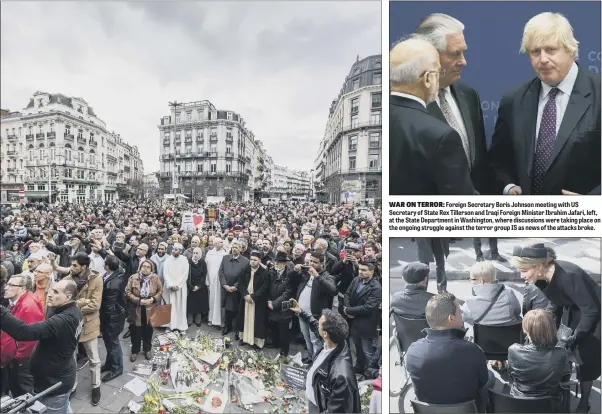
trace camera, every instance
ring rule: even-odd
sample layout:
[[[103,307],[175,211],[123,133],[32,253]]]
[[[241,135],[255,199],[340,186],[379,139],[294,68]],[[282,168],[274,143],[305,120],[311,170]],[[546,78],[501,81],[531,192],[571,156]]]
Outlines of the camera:
[[[289,300],[282,302],[282,309],[283,311],[290,310],[292,305],[292,302]]]
[[[308,272],[310,267],[309,265],[301,265],[301,270],[304,272]]]

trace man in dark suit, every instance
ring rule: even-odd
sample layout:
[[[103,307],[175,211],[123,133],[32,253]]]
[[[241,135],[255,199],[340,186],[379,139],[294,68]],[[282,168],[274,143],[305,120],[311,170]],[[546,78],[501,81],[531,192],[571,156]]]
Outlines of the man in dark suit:
[[[600,194],[601,148],[600,136],[601,132],[601,86],[600,77],[577,65],[578,44],[573,35],[572,27],[566,18],[560,14],[547,12],[534,17],[526,24],[520,52],[529,56],[536,77],[505,95],[501,101],[491,147],[490,155],[497,194],[525,195]],[[555,39],[566,39],[559,44]]]
[[[449,239],[445,238],[417,238],[416,242],[418,249],[418,257],[419,261],[427,266],[434,261],[436,265],[437,288],[438,294],[447,291],[447,280],[445,266],[445,260],[449,255]]]
[[[435,101],[439,88],[440,63],[437,51],[430,43],[417,37],[413,37],[394,46],[390,54],[390,78],[391,86],[390,109],[390,195],[474,195],[474,189],[470,176],[467,157],[459,133],[444,122],[433,117],[427,110],[427,104]]]
[[[478,92],[469,86],[460,82],[461,72],[467,64],[464,54],[467,48],[463,33],[464,25],[456,19],[444,14],[437,13],[428,16],[421,21],[414,34],[430,42],[438,51],[441,65],[441,74],[439,80],[439,92],[436,100],[427,105],[428,112],[456,130],[462,139],[463,148],[467,158],[471,178],[476,191],[480,194],[492,194],[490,187],[489,167],[487,157],[487,147],[484,122],[480,99]]]

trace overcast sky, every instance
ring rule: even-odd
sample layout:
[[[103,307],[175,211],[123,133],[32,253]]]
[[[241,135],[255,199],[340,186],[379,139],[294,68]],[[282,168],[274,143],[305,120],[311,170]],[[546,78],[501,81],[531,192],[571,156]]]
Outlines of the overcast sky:
[[[344,79],[356,58],[381,53],[380,1],[287,2],[15,2],[1,2],[1,107],[13,111],[23,109],[36,90],[81,97],[88,102],[103,121],[129,143],[139,147],[146,172],[159,170],[159,118],[169,113],[169,100],[185,101],[210,100],[217,108],[240,113],[277,164],[305,170],[311,169],[325,126],[331,101],[338,95]]]

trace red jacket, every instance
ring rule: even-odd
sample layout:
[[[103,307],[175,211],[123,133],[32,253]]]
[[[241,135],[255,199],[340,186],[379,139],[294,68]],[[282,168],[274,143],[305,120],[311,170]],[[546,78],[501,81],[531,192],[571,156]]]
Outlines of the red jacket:
[[[16,341],[3,331],[0,335],[0,365],[4,366],[14,359],[19,360],[26,359],[30,357],[38,341]],[[11,311],[12,315],[28,324],[44,321],[44,313],[41,304],[32,292],[27,292],[18,299]]]

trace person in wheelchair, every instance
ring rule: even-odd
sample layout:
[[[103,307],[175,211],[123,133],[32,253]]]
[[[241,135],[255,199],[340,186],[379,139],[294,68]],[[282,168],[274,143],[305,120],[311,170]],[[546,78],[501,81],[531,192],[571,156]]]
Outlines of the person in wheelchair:
[[[539,397],[550,396],[554,397],[555,412],[565,412],[565,399],[570,398],[570,393],[561,391],[560,382],[568,382],[571,374],[571,369],[568,352],[565,348],[557,347],[557,330],[551,312],[541,309],[528,311],[522,322],[522,328],[526,337],[525,345],[513,344],[508,351],[508,373],[511,380],[510,394],[519,397]]]
[[[415,319],[425,319],[426,306],[430,298],[434,296],[432,293],[427,292],[428,284],[428,278],[430,270],[428,265],[418,262],[413,262],[407,264],[402,270],[402,276],[406,284],[403,290],[395,293],[391,299],[391,308],[396,315],[406,318]]]

